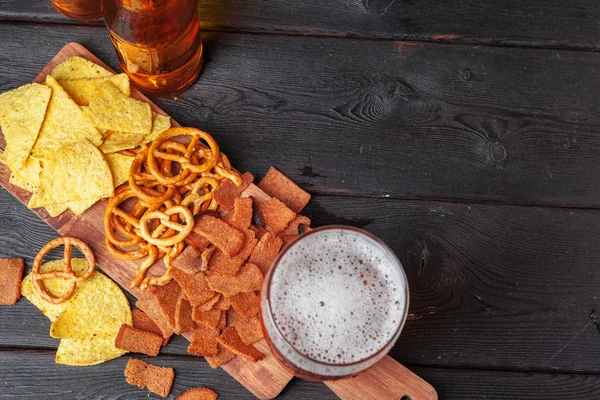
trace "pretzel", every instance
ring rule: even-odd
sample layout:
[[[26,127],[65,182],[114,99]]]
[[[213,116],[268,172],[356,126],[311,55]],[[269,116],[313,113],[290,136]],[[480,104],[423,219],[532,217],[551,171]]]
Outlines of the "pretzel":
[[[172,246],[184,240],[193,229],[194,221],[193,215],[188,208],[180,205],[176,205],[166,209],[165,211],[156,211],[146,212],[140,220],[139,230],[142,237],[149,243],[162,246]],[[158,237],[162,232],[158,233],[160,226],[151,233],[148,228],[148,222],[156,218],[160,219],[160,225],[170,228],[179,233],[166,238]],[[184,225],[171,220],[171,216],[177,214],[183,216]]]
[[[51,241],[44,246],[35,257],[32,268],[32,280],[33,286],[42,299],[53,304],[59,304],[69,299],[73,294],[76,288],[77,282],[80,282],[90,277],[94,271],[95,267],[95,260],[94,255],[89,246],[80,240],[72,237],[60,237]],[[63,269],[60,271],[56,270],[43,273],[40,270],[44,256],[52,249],[64,244]],[[69,281],[69,286],[66,292],[61,296],[57,297],[52,295],[44,285],[43,279],[57,278]],[[83,254],[88,263],[88,269],[83,275],[77,275],[72,269],[71,263],[73,246],[77,247]]]
[[[210,191],[200,195],[199,191],[209,185],[213,191],[218,186],[218,182],[216,179],[208,177],[202,177],[192,185],[191,185],[189,194],[186,195],[181,202],[181,205],[188,208],[190,204],[193,204],[193,208],[192,213],[195,215],[199,213],[204,203],[207,202],[210,207],[210,203],[215,201],[213,200],[210,194]]]
[[[148,157],[148,149],[145,149],[136,155],[131,165],[129,173],[129,187],[136,197],[148,204],[155,204],[162,203],[170,198],[175,194],[176,188],[171,185],[167,186],[166,190],[164,193],[139,184],[136,175],[142,173],[142,168]],[[152,176],[156,176],[151,172]]]

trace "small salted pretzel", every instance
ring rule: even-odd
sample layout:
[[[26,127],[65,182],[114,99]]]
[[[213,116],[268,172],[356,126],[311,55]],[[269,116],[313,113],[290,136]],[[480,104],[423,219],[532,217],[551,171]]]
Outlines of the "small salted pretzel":
[[[150,245],[148,248],[148,253],[146,257],[138,265],[136,271],[136,275],[134,279],[128,283],[129,288],[134,288],[140,285],[144,280],[146,276],[146,272],[156,261],[159,257],[159,252],[157,246]]]
[[[185,196],[181,202],[181,206],[188,207],[193,203],[193,207],[192,211],[193,215],[198,214],[202,209],[203,204],[206,202],[210,202],[214,201],[211,196],[210,192],[216,188],[219,184],[217,180],[213,178],[207,177],[202,177],[191,185],[190,192]],[[208,186],[212,189],[208,192],[205,192],[203,189]],[[200,194],[201,189],[204,193]]]
[[[184,240],[192,230],[194,225],[194,219],[190,209],[180,205],[175,205],[163,211],[154,211],[146,212],[139,221],[139,233],[148,243],[160,246],[172,246]],[[160,225],[151,232],[149,231],[148,224],[152,219],[160,219]],[[165,230],[161,226],[172,229],[178,233],[168,237],[160,237]],[[182,217],[183,224],[175,221],[171,221],[171,216],[178,214]]]
[[[136,155],[131,165],[129,173],[129,185],[132,192],[141,200],[148,204],[159,204],[171,198],[176,193],[176,187],[172,185],[168,185],[165,191],[161,193],[162,192],[141,184],[140,181],[155,181],[156,175],[151,171],[151,175],[146,174],[142,171],[143,165],[146,161],[148,157],[148,148]],[[142,175],[144,179],[138,180]]]
[[[76,288],[77,283],[90,277],[94,271],[95,267],[95,258],[93,253],[89,246],[79,239],[71,237],[59,237],[46,244],[39,252],[34,260],[32,268],[32,280],[33,286],[42,299],[53,304],[59,304],[69,299],[73,294]],[[52,249],[64,244],[63,269],[60,271],[56,270],[43,273],[40,270],[44,256]],[[63,279],[69,281],[69,286],[66,292],[62,295],[58,297],[52,295],[44,285],[43,280],[52,278]],[[73,246],[77,247],[83,254],[88,263],[88,269],[83,275],[77,275],[72,269],[71,263]]]
[[[181,170],[179,175],[191,172],[196,174],[209,171],[216,165],[219,159],[219,149],[217,143],[211,135],[201,130],[195,128],[173,127],[164,132],[154,139],[148,152],[148,170],[161,182],[167,184],[176,182],[182,179],[187,175],[178,178],[165,176],[159,169],[157,158],[168,159],[178,162],[181,166]],[[176,156],[167,152],[162,145],[170,139],[179,136],[190,136],[190,142],[185,146],[186,150],[182,155]],[[195,151],[204,161],[200,164],[193,164],[191,157]],[[202,148],[196,148],[200,140],[205,141],[210,149],[210,152]],[[169,145],[171,149],[176,149],[177,145]]]

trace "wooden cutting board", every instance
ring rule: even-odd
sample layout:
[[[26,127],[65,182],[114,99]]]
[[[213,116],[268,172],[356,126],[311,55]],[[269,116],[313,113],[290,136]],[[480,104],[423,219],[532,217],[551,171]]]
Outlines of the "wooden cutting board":
[[[430,385],[388,356],[368,371],[354,378],[326,383],[340,398],[352,400],[357,399],[435,400],[438,396]],[[62,235],[74,236],[88,243],[95,253],[97,265],[109,276],[137,298],[141,293],[139,289],[129,289],[128,284],[135,275],[137,262],[118,260],[108,253],[104,244],[103,216],[107,200],[101,200],[81,215],[75,215],[69,210],[56,217],[50,217],[44,208],[31,210]],[[266,342],[262,340],[254,345],[266,356],[261,362],[253,363],[238,356],[221,367],[256,396],[261,399],[271,399],[276,397],[293,377],[293,373],[277,361],[271,353]],[[42,83],[55,66],[72,56],[81,56],[113,72],[109,67],[78,43],[69,43],[49,62],[33,82]],[[31,196],[30,193],[9,183],[10,171],[5,164],[0,163],[0,184],[26,206]],[[268,200],[269,196],[252,183],[242,196],[252,196],[259,199]],[[131,97],[149,103],[155,112],[166,115],[160,108],[132,86]],[[154,275],[161,275],[164,268],[163,262],[157,262],[148,272]],[[0,150],[5,148],[4,137],[0,136]],[[176,122],[172,120],[172,125],[179,126]]]

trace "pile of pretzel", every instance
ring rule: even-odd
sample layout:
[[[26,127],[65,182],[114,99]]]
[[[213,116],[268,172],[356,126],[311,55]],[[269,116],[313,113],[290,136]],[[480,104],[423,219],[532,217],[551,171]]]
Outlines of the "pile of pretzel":
[[[222,179],[229,179],[238,186],[242,183],[240,175],[233,170],[225,154],[219,152],[218,145],[210,134],[194,128],[175,127],[164,132],[149,145],[138,150],[129,172],[129,182],[118,189],[108,203],[104,217],[105,243],[108,250],[113,256],[123,260],[141,260],[137,268],[135,277],[128,285],[132,288],[140,286],[143,290],[149,285],[163,285],[171,281],[171,260],[183,251],[185,239],[193,229],[195,215],[207,210],[217,210],[217,204],[210,196]],[[146,276],[146,271],[161,257],[167,269],[161,277]]]

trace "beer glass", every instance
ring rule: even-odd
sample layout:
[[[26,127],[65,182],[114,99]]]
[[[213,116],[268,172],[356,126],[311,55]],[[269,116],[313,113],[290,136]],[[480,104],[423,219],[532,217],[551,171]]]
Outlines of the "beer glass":
[[[134,84],[144,92],[152,95],[167,96],[183,91],[195,81],[200,72],[203,59],[203,49],[196,0],[102,0],[102,13],[112,41],[116,50],[121,68],[126,72]]]
[[[57,10],[70,18],[83,21],[100,19],[102,17],[101,8],[101,0],[50,0],[53,5]]]
[[[397,257],[381,240],[366,232],[356,228],[344,226],[326,226],[309,231],[288,244],[275,260],[265,277],[261,298],[261,321],[265,337],[274,356],[301,378],[313,381],[336,380],[356,375],[374,365],[388,353],[398,338],[408,315],[409,293],[406,275]]]

